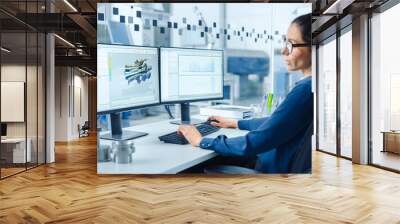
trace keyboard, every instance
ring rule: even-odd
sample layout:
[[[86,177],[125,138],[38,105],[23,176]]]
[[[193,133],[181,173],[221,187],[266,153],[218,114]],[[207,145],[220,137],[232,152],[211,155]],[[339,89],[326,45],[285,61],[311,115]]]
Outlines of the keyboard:
[[[180,135],[179,135],[176,131],[162,136],[159,136],[160,141],[162,141],[166,143],[177,144],[184,145],[189,143],[185,138],[184,136]],[[202,136],[205,136],[218,131],[220,128],[213,126],[207,122],[195,126]]]

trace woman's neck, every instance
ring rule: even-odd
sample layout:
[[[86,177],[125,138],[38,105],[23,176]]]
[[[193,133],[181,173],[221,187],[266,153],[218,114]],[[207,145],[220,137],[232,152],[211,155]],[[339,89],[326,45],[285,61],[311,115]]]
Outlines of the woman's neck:
[[[310,66],[309,68],[303,69],[302,72],[305,78],[306,77],[311,76],[312,75],[311,68]]]

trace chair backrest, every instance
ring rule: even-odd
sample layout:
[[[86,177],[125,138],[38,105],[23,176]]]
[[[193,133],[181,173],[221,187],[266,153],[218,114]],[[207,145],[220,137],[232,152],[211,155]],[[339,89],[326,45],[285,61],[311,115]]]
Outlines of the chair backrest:
[[[84,125],[81,127],[88,128],[89,128],[89,121],[85,121]]]
[[[307,128],[305,132],[299,145],[298,149],[294,155],[290,167],[290,173],[310,173],[311,171],[311,165],[312,161],[311,158],[312,146],[311,142],[312,142],[313,127],[313,123],[311,123]]]

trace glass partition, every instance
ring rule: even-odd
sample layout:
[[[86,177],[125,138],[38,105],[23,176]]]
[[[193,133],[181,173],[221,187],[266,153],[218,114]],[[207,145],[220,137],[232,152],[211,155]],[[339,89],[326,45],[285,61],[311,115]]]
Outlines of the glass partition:
[[[1,104],[0,108],[1,112],[1,122],[3,127],[1,144],[2,178],[26,170],[26,159],[30,157],[30,151],[26,149],[29,144],[26,140],[27,127],[26,122],[26,100],[25,102],[27,68],[26,63],[27,58],[26,45],[26,32],[19,33],[13,32],[6,33],[2,31],[1,38],[1,43],[2,49],[8,49],[1,51]]]
[[[0,45],[1,49],[0,66],[0,77],[1,103],[0,107],[1,129],[0,160],[0,179],[12,175],[34,167],[45,162],[45,67],[45,35],[39,31],[15,18],[11,15],[0,13]],[[27,13],[38,13],[43,12],[44,1],[0,1],[0,7],[6,7],[23,17]]]

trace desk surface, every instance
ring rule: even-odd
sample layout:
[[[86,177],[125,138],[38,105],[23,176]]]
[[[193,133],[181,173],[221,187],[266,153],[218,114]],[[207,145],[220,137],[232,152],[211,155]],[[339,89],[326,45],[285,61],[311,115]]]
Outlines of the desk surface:
[[[25,138],[21,138],[5,137],[7,138],[2,138],[1,141],[1,143],[15,143],[13,144],[18,143],[25,142]],[[28,141],[30,141],[30,138],[27,138]]]
[[[169,123],[169,120],[163,121],[126,128],[128,130],[140,131],[149,133],[149,135],[133,140],[135,145],[135,152],[133,162],[130,164],[117,164],[113,162],[97,162],[97,170],[98,174],[175,174],[203,162],[216,156],[217,155],[214,151],[202,149],[198,147],[194,147],[190,145],[182,145],[168,144],[160,141],[157,137],[177,130],[178,126]],[[248,132],[235,129],[222,129],[217,132],[209,135],[206,137],[215,137],[221,134],[224,134],[229,137],[234,137],[243,135]],[[111,144],[111,141],[101,139],[99,144]],[[195,116],[195,117],[204,119],[204,117]]]

